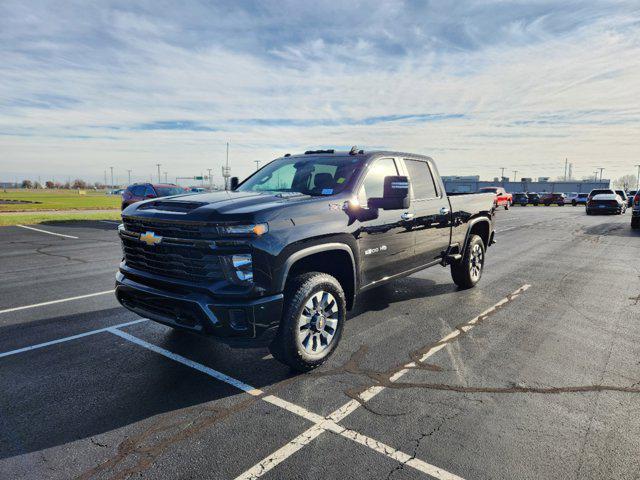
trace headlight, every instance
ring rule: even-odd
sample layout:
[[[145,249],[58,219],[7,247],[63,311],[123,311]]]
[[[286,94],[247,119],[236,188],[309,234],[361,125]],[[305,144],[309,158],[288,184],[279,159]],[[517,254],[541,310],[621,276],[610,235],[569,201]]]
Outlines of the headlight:
[[[253,279],[252,254],[236,254],[224,257],[228,268],[228,272],[227,277],[232,283],[244,285],[252,283]]]
[[[263,223],[261,224],[235,225],[225,226],[220,227],[222,232],[225,234],[238,235],[250,235],[252,234],[258,236],[262,235],[268,232],[268,224]]]

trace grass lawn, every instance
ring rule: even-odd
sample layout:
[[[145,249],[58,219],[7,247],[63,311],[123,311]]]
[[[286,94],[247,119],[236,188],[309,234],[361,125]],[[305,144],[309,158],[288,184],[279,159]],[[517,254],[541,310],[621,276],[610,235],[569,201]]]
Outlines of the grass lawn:
[[[63,212],[59,213],[53,212],[40,212],[13,214],[4,214],[0,213],[0,226],[4,226],[20,224],[30,225],[44,222],[59,221],[100,220],[121,220],[120,211],[90,212],[84,212],[80,210],[75,212]]]
[[[119,209],[121,202],[121,196],[117,195],[106,195],[104,191],[96,191],[86,190],[86,195],[81,195],[75,190],[36,190],[8,189],[6,190],[0,190],[0,212],[14,212],[18,211],[31,212],[46,210],[80,210],[84,209],[97,210]],[[9,204],[3,204],[2,200],[21,200],[39,203]]]

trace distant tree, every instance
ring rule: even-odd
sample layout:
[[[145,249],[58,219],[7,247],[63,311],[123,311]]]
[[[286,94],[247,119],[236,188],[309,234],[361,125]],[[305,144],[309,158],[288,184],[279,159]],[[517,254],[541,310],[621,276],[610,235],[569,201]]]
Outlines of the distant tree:
[[[61,189],[63,188],[63,184],[60,182],[55,182],[54,184],[54,188],[57,189]]]
[[[637,184],[637,176],[630,174],[621,177],[614,181],[614,185],[616,188],[628,190],[626,189],[634,189]]]
[[[34,181],[33,188],[36,189],[42,189],[42,186],[40,182],[36,181],[35,183]]]
[[[28,180],[26,179],[22,181],[21,188],[28,189],[29,189],[33,188],[33,184],[31,180]]]
[[[72,184],[72,187],[70,188],[77,189],[86,189],[87,187],[87,183],[83,180],[79,179],[75,179]]]
[[[51,189],[55,188],[55,185],[53,181],[47,181],[46,180],[45,185],[47,189]]]
[[[99,182],[95,182],[94,185],[95,189],[104,189],[105,187],[103,183]]]

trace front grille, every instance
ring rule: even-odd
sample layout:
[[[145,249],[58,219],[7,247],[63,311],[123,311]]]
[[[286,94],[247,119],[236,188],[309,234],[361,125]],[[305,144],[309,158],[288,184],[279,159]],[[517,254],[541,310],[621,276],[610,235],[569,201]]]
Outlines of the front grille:
[[[204,239],[214,239],[219,237],[217,226],[200,222],[176,222],[151,219],[124,217],[123,221],[126,231],[144,234],[149,231],[153,232],[157,235],[165,237],[178,238],[182,238],[191,240]]]
[[[121,236],[125,260],[128,267],[156,275],[180,279],[200,283],[209,283],[216,280],[222,279],[224,275],[219,255],[215,254],[212,250],[187,244],[183,245],[164,242],[157,245],[147,245],[136,238]]]

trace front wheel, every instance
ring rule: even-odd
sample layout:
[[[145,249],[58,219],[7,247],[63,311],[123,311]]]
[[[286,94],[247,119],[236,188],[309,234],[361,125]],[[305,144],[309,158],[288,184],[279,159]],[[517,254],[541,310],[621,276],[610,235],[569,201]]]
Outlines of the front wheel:
[[[504,206],[505,211],[506,210],[509,210],[510,204],[508,203],[507,202]]]
[[[269,348],[274,357],[294,370],[303,372],[311,370],[323,364],[335,349],[340,339],[346,315],[346,301],[344,292],[339,282],[332,276],[324,273],[310,272],[298,276],[289,281],[285,291],[284,302],[285,306],[278,333]]]
[[[460,261],[451,264],[451,272],[452,278],[455,284],[464,289],[474,287],[479,281],[481,277],[484,264],[485,254],[485,247],[481,237],[477,235],[471,235],[465,249],[463,257]]]
[[[573,207],[577,206],[577,203],[574,199],[572,202],[572,206],[575,206]]]

